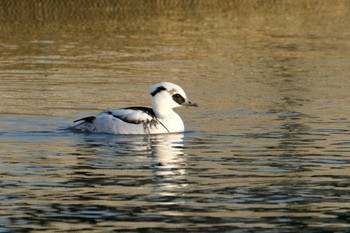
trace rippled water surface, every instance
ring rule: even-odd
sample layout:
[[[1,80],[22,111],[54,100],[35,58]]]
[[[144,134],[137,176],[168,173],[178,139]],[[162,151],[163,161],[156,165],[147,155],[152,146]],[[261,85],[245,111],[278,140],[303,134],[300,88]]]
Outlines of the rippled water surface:
[[[90,232],[134,231],[173,232],[350,232],[350,64],[350,5],[348,1],[103,1],[78,1],[2,1],[0,5],[0,232],[67,232],[71,231]],[[181,134],[146,136],[128,136],[78,133],[70,130],[74,120],[113,108],[144,105],[150,106],[149,86],[160,81],[170,81],[181,85],[192,100],[200,104],[199,108],[182,108],[177,110],[184,120],[187,132]]]

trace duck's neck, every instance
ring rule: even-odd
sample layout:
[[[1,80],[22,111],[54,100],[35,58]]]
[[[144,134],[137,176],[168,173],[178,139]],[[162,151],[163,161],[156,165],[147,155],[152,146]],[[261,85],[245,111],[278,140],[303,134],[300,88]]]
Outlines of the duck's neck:
[[[174,114],[176,114],[173,110],[172,108],[168,108],[164,107],[156,106],[153,105],[152,107],[155,114],[157,118],[161,118],[159,119],[165,118]]]
[[[184,125],[182,120],[180,116],[171,108],[157,106],[153,105],[153,110],[156,116],[161,123],[166,129],[169,132],[183,132],[184,130]]]

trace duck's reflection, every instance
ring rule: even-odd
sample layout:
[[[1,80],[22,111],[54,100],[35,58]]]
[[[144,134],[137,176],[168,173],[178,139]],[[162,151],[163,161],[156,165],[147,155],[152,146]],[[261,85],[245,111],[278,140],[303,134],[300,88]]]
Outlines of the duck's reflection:
[[[152,169],[152,173],[155,180],[154,187],[154,192],[160,195],[176,195],[178,191],[179,191],[187,186],[184,176],[186,172],[185,168],[186,164],[185,158],[183,150],[184,145],[183,140],[184,134],[168,134],[166,135],[158,135],[152,136],[151,141],[151,146],[153,155],[152,157],[154,165]]]
[[[84,143],[79,143],[78,148],[79,154],[90,154],[89,158],[96,161],[85,161],[84,167],[86,168],[86,163],[93,164],[98,164],[99,168],[105,167],[109,169],[106,173],[112,169],[119,174],[123,173],[123,179],[130,181],[135,181],[134,185],[142,185],[147,186],[151,184],[151,189],[152,197],[158,196],[173,196],[177,194],[188,185],[185,178],[186,170],[186,161],[183,150],[184,146],[183,138],[185,134],[180,133],[176,134],[169,134],[137,136],[93,135],[87,134],[83,135]],[[89,182],[94,182],[90,175]]]

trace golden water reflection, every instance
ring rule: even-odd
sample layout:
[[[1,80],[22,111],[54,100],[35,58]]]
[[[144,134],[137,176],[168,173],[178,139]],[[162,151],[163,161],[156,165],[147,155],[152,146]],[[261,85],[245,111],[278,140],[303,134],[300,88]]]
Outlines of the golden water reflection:
[[[123,230],[177,228],[181,231],[270,230],[342,230],[348,228],[349,204],[349,113],[350,6],[349,2],[341,0],[331,1],[206,1],[87,1],[0,1],[0,144],[1,204],[0,231],[29,231],[34,229],[48,231],[89,229],[89,231],[114,230],[118,227]],[[97,135],[75,134],[67,129],[75,119],[113,108],[129,106],[149,106],[152,101],[147,89],[153,84],[165,80],[177,83],[183,87],[190,98],[201,104],[197,109],[177,109],[186,124],[186,134],[130,138],[111,135]]]

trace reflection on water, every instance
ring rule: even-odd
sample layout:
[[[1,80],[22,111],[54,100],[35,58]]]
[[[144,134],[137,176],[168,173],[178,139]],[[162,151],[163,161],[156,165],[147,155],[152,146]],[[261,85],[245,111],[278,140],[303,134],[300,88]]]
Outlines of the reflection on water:
[[[102,221],[121,221],[131,219],[143,221],[142,214],[150,211],[159,216],[154,218],[165,218],[162,213],[153,210],[153,208],[159,209],[158,205],[172,206],[166,213],[181,214],[176,208],[179,196],[187,188],[186,169],[186,156],[183,151],[183,134],[178,134],[143,136],[127,136],[78,134],[79,139],[74,141],[74,145],[66,145],[66,148],[76,148],[70,152],[62,148],[62,156],[50,155],[50,149],[45,147],[55,147],[55,142],[45,141],[47,135],[43,132],[32,131],[30,138],[38,137],[41,142],[49,145],[32,149],[33,153],[19,153],[16,157],[4,155],[11,153],[11,148],[4,148],[3,162],[7,169],[2,169],[3,176],[1,188],[2,192],[1,198],[6,202],[1,205],[3,212],[1,221],[4,225],[13,226],[13,230],[25,223],[24,229],[51,229],[62,228],[64,222],[87,224],[98,223]],[[66,130],[62,132],[51,133],[50,137],[77,139],[75,133]],[[0,141],[12,140],[7,137],[2,137]],[[151,203],[158,203],[154,207]],[[2,228],[5,232],[8,228]],[[45,228],[49,222],[50,226]],[[16,139],[12,144],[16,143]]]
[[[168,195],[176,196],[180,193],[183,193],[185,188],[188,184],[185,178],[186,172],[186,158],[183,151],[184,144],[183,143],[183,134],[172,134],[170,135],[161,135],[153,137],[152,144],[152,154],[154,158],[153,164],[155,165],[152,171],[154,176],[154,180],[157,181],[157,184],[152,192],[156,195],[163,196],[170,196]]]
[[[198,132],[187,132],[183,134],[140,136],[122,136],[103,134],[83,134],[64,129],[57,131],[19,131],[23,126],[14,127],[14,131],[2,132],[0,138],[2,146],[1,177],[1,202],[3,231],[49,230],[50,231],[88,229],[93,231],[121,229],[165,229],[172,228],[182,231],[223,231],[235,229],[245,230],[254,229],[258,231],[272,230],[278,227],[287,231],[304,230],[317,231],[326,227],[330,230],[348,229],[349,200],[348,196],[349,178],[348,171],[350,142],[342,137],[349,135],[347,131],[335,129],[339,122],[330,122],[329,130],[318,130],[298,124],[270,125],[264,128],[264,133],[255,132],[232,135],[207,134]],[[307,116],[294,113],[281,116],[278,112],[269,114],[270,119],[288,118],[289,121],[307,119]],[[36,126],[46,118],[30,119]],[[253,116],[246,116],[248,122]],[[7,118],[3,123],[11,121]]]
[[[82,148],[78,148],[79,153],[86,153],[100,155],[104,159],[98,158],[99,163],[113,163],[115,156],[127,156],[128,157],[124,164],[117,166],[123,166],[123,170],[129,168],[131,173],[138,172],[133,170],[138,168],[129,165],[136,162],[128,160],[137,160],[135,166],[140,166],[152,172],[152,192],[156,195],[172,195],[173,192],[181,192],[181,188],[185,188],[187,185],[184,179],[186,162],[183,150],[184,145],[183,140],[184,134],[166,134],[164,135],[129,136],[93,135],[89,135],[84,139],[84,143],[81,144]],[[106,158],[105,155],[100,153],[102,147],[103,154],[107,151],[114,156]],[[93,165],[97,163],[97,161],[93,161]]]
[[[347,1],[160,1],[85,1],[1,1],[0,9],[0,232],[18,232],[41,231],[56,232],[77,231],[100,232],[112,231],[239,232],[347,232],[350,227],[349,171],[350,167],[349,113],[350,5]],[[109,109],[131,106],[150,106],[151,98],[147,92],[150,85],[162,81],[170,81],[183,86],[191,96],[203,104],[195,110],[179,109],[187,130],[184,134],[145,136],[122,136],[102,134],[82,134],[67,130],[75,119]]]

